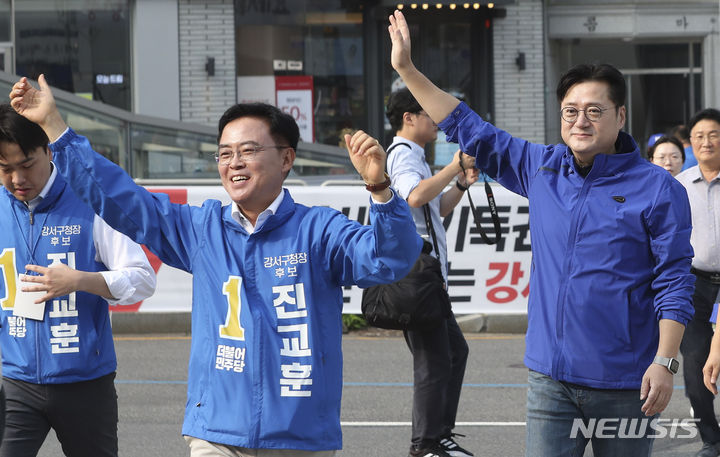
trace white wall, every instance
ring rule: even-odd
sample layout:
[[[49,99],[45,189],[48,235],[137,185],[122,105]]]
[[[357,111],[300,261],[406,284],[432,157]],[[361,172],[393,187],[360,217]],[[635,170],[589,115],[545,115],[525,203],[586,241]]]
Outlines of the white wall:
[[[720,3],[719,1],[718,16],[711,21],[712,27],[712,32],[706,36],[703,42],[703,65],[705,74],[703,80],[704,107],[720,109],[720,78],[717,76],[720,75],[720,36],[719,32],[720,28]]]
[[[516,5],[506,5],[507,17],[494,19],[493,50],[494,63],[495,125],[518,137],[534,142],[543,143],[545,138],[544,85],[544,46],[543,4],[542,0],[518,0]],[[519,70],[515,62],[519,52],[525,53],[526,70]]]
[[[178,44],[178,7],[177,0],[135,0],[132,23],[133,111],[140,114],[176,120],[180,120],[180,74]]]
[[[179,0],[179,40],[180,62],[180,98],[181,120],[215,126],[221,114],[237,100],[236,87],[234,15],[234,4],[232,0]],[[215,57],[215,76],[208,76],[205,69],[207,57]]]

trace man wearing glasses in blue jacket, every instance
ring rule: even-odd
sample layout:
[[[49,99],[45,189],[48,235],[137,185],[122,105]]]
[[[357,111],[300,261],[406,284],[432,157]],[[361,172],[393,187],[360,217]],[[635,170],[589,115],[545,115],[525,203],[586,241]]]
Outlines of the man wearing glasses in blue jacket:
[[[72,185],[74,191],[113,227],[145,245],[165,263],[193,274],[192,338],[188,382],[188,396],[182,433],[191,448],[191,456],[330,457],[341,447],[340,411],[342,384],[342,286],[356,284],[362,287],[395,281],[406,275],[420,253],[421,241],[406,202],[395,195],[384,172],[385,152],[375,139],[361,131],[345,137],[353,164],[364,180],[371,196],[371,225],[364,226],[327,207],[308,207],[295,203],[282,183],[292,167],[299,138],[299,128],[292,117],[267,104],[238,104],[228,109],[219,121],[216,159],[221,181],[233,204],[222,206],[219,201],[209,200],[200,207],[172,204],[165,195],[151,193],[136,185],[122,169],[93,151],[87,140],[68,129],[57,111],[50,89],[41,75],[39,91],[22,78],[11,91],[11,103],[18,112],[40,125],[47,132],[59,171]]]
[[[409,27],[400,11],[389,17],[392,46],[392,65],[423,108],[447,135],[448,141],[458,142],[462,151],[476,158],[475,166],[509,189],[529,199],[533,263],[531,274],[525,361],[529,370],[526,453],[528,457],[582,456],[590,439],[595,456],[650,456],[654,429],[648,422],[666,407],[671,397],[678,350],[686,324],[693,314],[691,298],[695,278],[689,272],[692,255],[690,206],[684,189],[672,176],[643,158],[633,138],[621,131],[626,119],[624,76],[611,65],[578,65],[562,75],[556,92],[561,106],[561,133],[565,144],[539,145],[516,138],[480,118],[469,107],[433,84],[411,62]],[[617,425],[615,434],[603,427],[599,436],[594,427],[598,422]]]

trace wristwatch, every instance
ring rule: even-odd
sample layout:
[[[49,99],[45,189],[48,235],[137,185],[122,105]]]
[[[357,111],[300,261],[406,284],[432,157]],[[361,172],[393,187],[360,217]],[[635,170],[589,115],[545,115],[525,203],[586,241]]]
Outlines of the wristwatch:
[[[391,181],[390,176],[386,173],[384,174],[385,178],[385,181],[381,183],[373,184],[369,184],[365,183],[366,185],[366,190],[370,191],[371,192],[378,192],[390,187],[391,183]]]
[[[670,357],[666,357],[656,356],[652,362],[666,367],[670,373],[674,375],[678,372],[679,365],[679,361],[677,359]]]

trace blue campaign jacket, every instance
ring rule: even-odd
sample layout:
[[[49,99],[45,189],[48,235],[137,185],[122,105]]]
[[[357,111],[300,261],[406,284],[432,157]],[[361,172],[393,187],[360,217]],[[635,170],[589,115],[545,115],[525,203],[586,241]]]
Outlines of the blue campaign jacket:
[[[25,264],[49,266],[55,259],[76,269],[88,271],[103,271],[108,269],[103,264],[95,261],[96,252],[93,239],[94,212],[78,199],[62,177],[58,175],[48,194],[33,211],[32,218],[27,207],[3,187],[0,191],[0,257],[3,267],[0,279],[1,315],[0,346],[2,350],[2,376],[37,384],[70,383],[95,379],[115,371],[116,361],[107,302],[97,295],[79,292],[46,302],[44,319],[40,321],[13,316],[17,274],[25,273]]]
[[[192,338],[188,380],[188,397],[182,433],[213,442],[242,447],[317,450],[341,449],[340,409],[342,384],[341,317],[343,300],[342,286],[356,284],[362,287],[397,280],[407,273],[420,253],[421,243],[407,204],[397,196],[385,205],[371,205],[371,226],[364,226],[327,207],[308,207],[294,203],[287,189],[279,209],[256,232],[249,234],[231,217],[231,206],[221,206],[220,201],[208,200],[200,207],[172,204],[165,194],[152,194],[137,186],[121,169],[92,151],[88,141],[70,130],[51,146],[59,171],[68,178],[77,194],[94,208],[111,226],[146,246],[168,264],[193,274]]]
[[[689,202],[683,186],[664,170],[643,159],[633,139],[623,131],[618,134],[619,153],[596,155],[590,173],[584,178],[577,173],[572,153],[565,145],[539,145],[516,138],[484,121],[462,103],[438,126],[465,152],[476,157],[477,166],[508,189],[529,199],[529,218],[533,259],[531,271],[525,363],[531,369],[560,380],[597,388],[618,389],[639,389],[644,372],[653,360],[658,344],[658,319],[670,319],[686,324],[693,314],[691,299],[695,277],[689,273],[693,252],[690,244],[691,222]]]

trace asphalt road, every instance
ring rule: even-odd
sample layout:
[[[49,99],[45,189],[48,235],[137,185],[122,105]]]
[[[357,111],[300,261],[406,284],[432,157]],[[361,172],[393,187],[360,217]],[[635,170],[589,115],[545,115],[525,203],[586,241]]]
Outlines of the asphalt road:
[[[190,342],[189,337],[175,335],[117,336],[116,341],[119,363],[117,385],[120,413],[119,434],[120,456],[125,457],[152,457],[189,456],[189,451],[180,433],[186,390],[186,367]],[[344,448],[337,457],[406,457],[410,436],[412,381],[411,358],[400,335],[362,336],[351,334],[344,337],[345,372],[342,414]],[[504,457],[524,455],[525,427],[525,403],[527,370],[521,362],[525,339],[520,335],[467,334],[471,355],[466,373],[456,432],[468,435],[459,442],[477,456]],[[664,438],[656,440],[653,455],[665,457],[693,456],[700,446],[699,439]],[[684,395],[681,376],[677,376],[675,393],[663,417],[680,419],[688,416],[689,404]],[[38,456],[43,457],[57,457],[63,455],[52,431]]]

